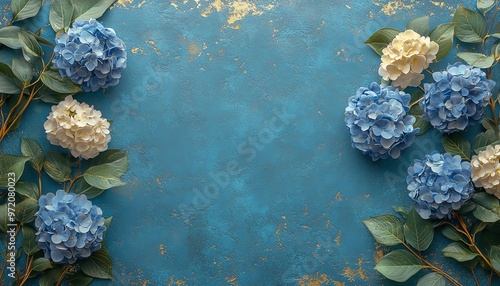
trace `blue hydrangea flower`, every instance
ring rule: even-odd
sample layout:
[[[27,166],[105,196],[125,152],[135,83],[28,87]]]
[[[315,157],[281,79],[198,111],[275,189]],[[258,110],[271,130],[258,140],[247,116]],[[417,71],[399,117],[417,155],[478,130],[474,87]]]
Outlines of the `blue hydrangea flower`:
[[[362,87],[358,89],[356,95],[349,98],[348,105],[345,110],[345,122],[350,131],[352,142],[352,146],[371,156],[373,160],[384,159],[389,156],[393,158],[399,158],[401,150],[410,146],[414,141],[418,128],[414,129],[413,126],[416,120],[414,116],[408,114],[409,110],[410,95],[404,92],[390,86],[384,87],[374,82],[368,87]]]
[[[81,86],[85,92],[96,91],[100,88],[105,88],[117,85],[121,76],[122,71],[126,67],[127,55],[124,42],[116,36],[115,30],[107,28],[95,20],[79,20],[77,19],[67,33],[61,33],[56,36],[56,45],[54,49],[55,57],[52,64],[59,69],[61,77],[68,77],[75,83]]]
[[[79,195],[58,190],[55,195],[51,193],[43,195],[39,198],[39,209],[36,214],[35,225],[37,230],[36,235],[36,240],[38,244],[43,251],[46,258],[52,260],[56,263],[73,263],[78,259],[89,257],[91,253],[101,248],[101,244],[106,227],[104,225],[105,220],[102,215],[102,210],[98,207],[92,205],[85,195]]]
[[[433,218],[441,219],[445,217],[451,218],[451,210],[458,210],[465,202],[471,198],[474,188],[471,179],[471,167],[469,162],[462,161],[460,156],[453,156],[448,153],[441,154],[435,150],[431,155],[426,155],[423,160],[415,160],[413,165],[408,168],[408,175],[406,179],[408,186],[409,196],[414,200],[416,210],[424,219]]]
[[[435,83],[425,84],[425,95],[420,104],[424,112],[422,118],[432,124],[435,128],[444,133],[450,133],[464,130],[469,123],[481,122],[483,115],[485,106],[487,106],[491,95],[491,90],[495,87],[495,82],[487,79],[486,74],[479,68],[460,63],[456,63],[448,66],[446,71],[432,73]]]

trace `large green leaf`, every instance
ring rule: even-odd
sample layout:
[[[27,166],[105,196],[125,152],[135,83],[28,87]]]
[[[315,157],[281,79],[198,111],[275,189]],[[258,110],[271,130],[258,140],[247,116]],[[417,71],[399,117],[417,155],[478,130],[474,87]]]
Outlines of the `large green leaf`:
[[[460,242],[453,242],[446,247],[442,250],[443,256],[453,258],[460,262],[468,261],[474,259],[478,254],[471,251],[464,243]]]
[[[88,0],[84,1],[76,0],[72,0],[73,5],[75,10],[74,18],[85,20],[93,19],[97,19],[103,15],[104,13],[116,0]]]
[[[50,89],[58,93],[67,94],[73,94],[82,91],[80,87],[74,83],[67,77],[61,78],[59,72],[52,70],[47,70],[41,74],[41,78],[42,82]]]
[[[477,6],[478,10],[482,12],[484,16],[489,10],[490,10],[494,7],[495,3],[495,0],[477,0]]]
[[[67,30],[71,24],[73,19],[74,8],[71,0],[52,0],[49,16],[49,21],[54,31]],[[78,1],[81,2],[86,2],[84,1]]]
[[[121,159],[127,157],[127,153],[125,151],[117,149],[109,149],[105,151],[100,153],[99,154],[99,155],[94,158],[90,160],[90,166],[94,166],[113,162]]]
[[[14,221],[9,221],[8,210],[8,204],[6,203],[1,205],[0,206],[0,232],[5,233],[6,233],[7,229],[7,225],[16,221],[12,220]]]
[[[51,178],[60,183],[70,180],[71,170],[71,164],[68,158],[60,153],[54,152],[48,152],[45,156],[44,169]]]
[[[8,26],[0,28],[0,44],[2,44],[10,48],[15,49],[20,49],[22,46],[20,42],[18,34],[21,29],[20,27],[14,26]]]
[[[32,32],[26,31],[21,30],[18,34],[19,38],[22,47],[23,56],[26,61],[31,62],[42,57],[43,53],[43,51],[40,45]]]
[[[39,171],[42,169],[44,161],[44,155],[40,145],[34,139],[26,138],[21,138],[21,152],[24,156],[29,157],[33,167],[35,170]]]
[[[381,56],[382,55],[382,51],[387,45],[391,43],[394,38],[401,32],[398,30],[390,28],[382,28],[374,33],[365,43],[366,44],[372,48],[377,54]]]
[[[483,150],[485,150],[487,146],[492,145],[500,139],[495,131],[489,129],[484,132],[480,133],[475,137],[473,145],[473,148],[476,153],[478,153]]]
[[[446,284],[446,279],[441,275],[437,273],[433,272],[430,273],[424,276],[419,279],[416,286],[445,286]]]
[[[422,36],[428,36],[430,32],[430,17],[428,16],[421,16],[423,17],[418,17],[413,19],[407,24],[406,29],[410,29],[416,32]]]
[[[11,7],[13,18],[12,22],[18,21],[33,17],[37,15],[37,14],[40,10],[42,6],[42,0],[12,0],[11,3]]]
[[[478,219],[484,222],[495,222],[500,220],[500,205],[498,200],[495,196],[488,194],[484,192],[477,192],[473,194],[472,200],[476,207],[473,212],[473,215]]]
[[[22,83],[14,74],[12,70],[9,66],[5,64],[0,62],[0,93],[13,94],[17,94],[21,92],[22,87]]]
[[[457,56],[465,61],[470,65],[481,68],[490,68],[495,62],[495,61],[494,57],[489,55],[485,55],[481,53],[467,52],[460,52],[462,53],[457,53]]]
[[[16,193],[26,198],[32,198],[36,200],[38,200],[39,196],[39,191],[38,186],[31,182],[18,181],[15,188]]]
[[[480,14],[472,10],[466,8],[460,5],[455,12],[452,22],[455,24],[455,34],[458,39],[464,42],[469,43],[480,43],[486,35],[486,21],[484,17]]]
[[[489,257],[491,263],[493,267],[496,271],[500,271],[500,246],[492,246],[490,250]]]
[[[112,262],[108,252],[105,248],[101,248],[100,250],[93,252],[91,256],[83,260],[79,264],[81,269],[86,275],[97,278],[106,279],[113,279],[112,272]]]
[[[403,225],[400,219],[396,216],[387,214],[376,216],[362,221],[366,226],[374,237],[377,242],[381,244],[391,246],[401,244],[404,240],[404,236]]]
[[[448,225],[445,225],[441,230],[442,234],[449,239],[455,241],[460,241],[466,243],[468,242],[466,237],[462,234],[455,230],[452,226]]]
[[[118,186],[124,185],[126,183],[121,180],[121,176],[125,173],[128,167],[128,157],[123,157],[119,159],[108,163],[93,166],[89,168],[85,171],[83,175],[86,182],[90,185],[99,189],[107,189]]]
[[[5,155],[0,155],[0,187],[8,187],[9,183],[16,182],[19,180],[24,171],[25,163],[31,158],[27,157],[7,154],[3,154]]]
[[[378,271],[382,274],[387,278],[399,282],[404,282],[406,281],[420,270],[422,266],[419,261],[416,257],[406,250],[399,249],[391,252],[384,256],[377,264],[374,269]]]
[[[51,261],[43,257],[39,257],[41,258],[38,258],[33,261],[31,267],[33,272],[34,271],[40,272],[54,267],[52,266]]]
[[[74,184],[71,190],[73,192],[76,194],[85,194],[88,199],[91,199],[96,197],[103,193],[106,190],[102,189],[99,189],[90,185],[83,179],[78,179]]]
[[[443,135],[442,140],[442,144],[446,152],[447,152],[454,156],[458,155],[464,160],[470,160],[471,156],[471,148],[469,143],[461,134],[457,133],[453,133],[451,134],[447,134]]]
[[[407,216],[405,223],[403,227],[404,231],[404,236],[406,240],[411,246],[420,251],[424,251],[429,247],[432,242],[434,235],[434,231],[432,223],[428,220],[424,220],[413,208]]]
[[[41,277],[39,282],[39,286],[52,286],[56,285],[57,282],[63,273],[63,269],[61,265],[58,267],[54,268],[44,273]]]
[[[25,83],[29,83],[33,77],[33,68],[31,64],[29,62],[22,58],[14,58],[12,61],[12,70],[15,76],[20,80]]]
[[[93,278],[86,275],[82,273],[77,273],[73,275],[72,274],[69,278],[68,276],[68,281],[70,284],[70,286],[86,286],[90,284],[93,280]]]
[[[15,211],[15,216],[16,220],[23,223],[23,224],[28,223],[34,220],[35,219],[35,215],[38,210],[38,201],[32,198],[28,197],[18,204],[16,204]]]
[[[22,236],[23,234],[22,247],[23,249],[27,255],[32,255],[41,250],[36,240],[36,230],[32,227],[28,225],[23,225],[22,228]]]

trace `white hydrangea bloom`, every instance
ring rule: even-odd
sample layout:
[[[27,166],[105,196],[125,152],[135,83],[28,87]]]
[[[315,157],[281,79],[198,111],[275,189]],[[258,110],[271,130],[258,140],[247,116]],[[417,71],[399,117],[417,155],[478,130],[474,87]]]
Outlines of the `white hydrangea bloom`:
[[[500,144],[495,146],[487,146],[486,150],[479,152],[479,154],[473,156],[471,161],[472,177],[473,184],[477,187],[483,187],[487,193],[492,194],[499,198],[500,198]]]
[[[81,157],[85,159],[95,158],[100,152],[107,150],[111,138],[109,129],[110,125],[107,119],[103,118],[101,112],[97,110],[85,103],[80,103],[72,98],[72,96],[67,96],[64,101],[60,102],[57,106],[53,106],[51,111],[44,126],[47,137],[51,144],[60,146],[69,149],[74,157]]]
[[[381,58],[382,62],[379,68],[379,73],[385,81],[391,79],[393,87],[400,87],[402,90],[408,86],[418,86],[424,77],[422,71],[429,66],[432,61],[436,59],[436,55],[439,49],[439,45],[431,40],[427,37],[422,36],[412,30],[406,30],[396,36],[388,46],[382,50],[383,54]]]

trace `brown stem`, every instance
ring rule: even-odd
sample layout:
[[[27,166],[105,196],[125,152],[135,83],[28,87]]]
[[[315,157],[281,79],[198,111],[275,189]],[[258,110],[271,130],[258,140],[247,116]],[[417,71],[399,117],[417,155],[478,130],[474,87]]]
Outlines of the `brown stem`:
[[[474,268],[472,268],[470,269],[473,276],[475,282],[477,286],[480,286],[480,284],[477,278],[475,273]]]
[[[57,282],[55,285],[58,286],[60,285],[65,276],[70,269],[71,267],[71,265],[69,264],[65,266],[62,273]]]
[[[31,270],[31,265],[33,261],[33,257],[32,255],[28,261],[26,268],[26,272],[23,276],[21,281],[19,285],[20,286],[24,285],[29,277],[30,273],[31,275],[32,268]]]

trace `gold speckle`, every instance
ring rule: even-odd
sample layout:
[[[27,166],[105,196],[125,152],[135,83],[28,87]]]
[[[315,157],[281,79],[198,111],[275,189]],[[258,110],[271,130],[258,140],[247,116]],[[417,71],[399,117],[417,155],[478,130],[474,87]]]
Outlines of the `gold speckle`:
[[[156,54],[161,55],[161,53],[159,49],[157,47],[155,42],[151,40],[147,40],[146,42],[150,45],[151,49],[153,49],[153,50]]]
[[[119,5],[123,7],[124,8],[128,6],[126,5],[132,4],[134,0],[120,0],[116,1],[116,2],[114,6],[118,6]]]
[[[357,267],[358,265],[357,273],[361,279],[366,280],[368,277],[365,273],[362,267],[363,261],[363,259],[362,258],[358,258]]]
[[[374,258],[375,264],[377,264],[384,255],[383,251],[381,250],[376,250],[378,251],[374,252],[373,256]]]
[[[159,250],[162,255],[165,255],[167,253],[167,249],[166,251],[164,244],[160,244],[159,246]]]
[[[318,274],[314,275],[306,275],[302,276],[299,280],[299,285],[302,286],[319,286],[329,284],[329,280],[326,274]]]
[[[256,16],[262,15],[266,11],[270,10],[274,8],[274,4],[262,5],[257,6],[257,5],[248,1],[241,0],[237,0],[224,2],[221,0],[215,0],[201,11],[201,16],[206,17],[215,11],[220,12],[227,8],[229,12],[227,18],[227,22],[229,26],[234,29],[239,29],[240,25],[234,23],[243,19],[249,15]]]
[[[345,286],[345,282],[335,281],[333,281],[334,285],[335,286]]]
[[[381,12],[382,12],[387,15],[390,16],[394,15],[398,9],[410,9],[414,8],[414,6],[415,0],[392,0],[394,1],[390,1],[382,7]],[[380,3],[373,3],[376,5],[380,5]]]
[[[182,280],[179,279],[175,280],[174,276],[171,276],[168,286],[179,286],[186,285],[186,281]]]
[[[343,270],[342,275],[346,276],[350,282],[351,282],[355,280],[355,276],[356,274],[352,268],[350,267],[348,267]]]
[[[340,201],[344,200],[343,199],[343,194],[342,196],[341,192],[338,192],[335,196],[335,200]]]
[[[196,59],[198,57],[202,54],[202,50],[200,48],[196,43],[191,41],[188,46],[189,59],[192,60]]]
[[[346,6],[345,4],[346,8],[351,9],[351,6],[350,6],[346,4]]]
[[[439,8],[443,8],[445,5],[445,3],[444,2],[432,1],[433,0],[429,1],[436,6],[441,7]]]
[[[228,277],[225,278],[227,282],[231,283],[229,284],[232,285],[239,285],[237,278],[237,276],[236,278],[233,274],[232,276]]]
[[[134,48],[132,48],[131,51],[134,55],[135,54],[139,53],[143,54],[145,53],[144,50],[140,49],[142,48],[136,47]]]
[[[337,245],[340,245],[341,233],[339,230],[339,235],[336,236],[334,240]]]
[[[370,194],[364,194],[365,199],[366,198],[370,198]]]

